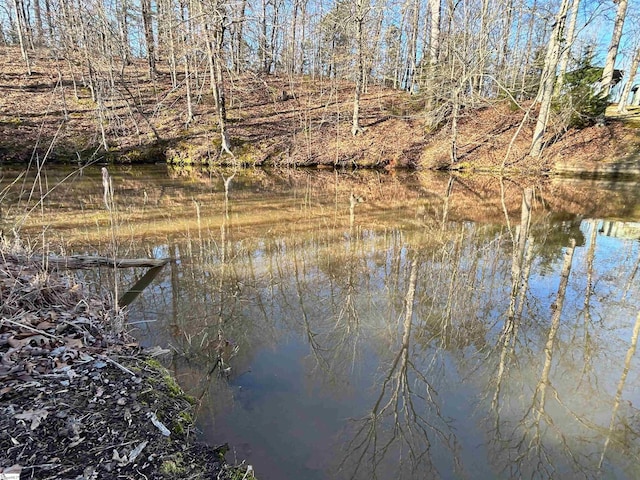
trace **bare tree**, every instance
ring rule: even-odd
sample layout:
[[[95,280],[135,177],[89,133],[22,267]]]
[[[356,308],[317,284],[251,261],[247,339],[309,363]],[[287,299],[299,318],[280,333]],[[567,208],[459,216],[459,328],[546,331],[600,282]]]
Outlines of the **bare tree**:
[[[531,156],[538,157],[541,155],[543,147],[543,139],[547,126],[551,109],[551,105],[556,79],[556,72],[559,60],[561,49],[564,42],[564,30],[569,4],[569,0],[562,0],[557,14],[555,18],[555,22],[551,36],[548,42],[544,65],[537,97],[536,100],[540,104],[540,108],[537,119],[530,151]]]
[[[122,69],[131,62],[131,49],[129,37],[129,0],[120,0],[119,5],[116,2],[116,16],[118,21],[118,25],[120,37],[120,47],[122,62]]]
[[[364,79],[364,47],[364,36],[363,27],[365,19],[370,7],[367,0],[355,0],[355,10],[354,21],[356,32],[356,74],[353,109],[352,124],[351,132],[353,136],[363,133],[364,129],[360,126],[360,98],[362,91]],[[365,5],[365,1],[368,3]]]
[[[475,74],[472,77],[472,85],[479,96],[482,96],[485,70],[488,54],[488,46],[490,38],[489,0],[482,0],[481,4],[480,19],[480,26],[477,53],[478,60]]]
[[[566,38],[565,44],[563,45],[559,63],[557,82],[555,88],[555,93],[558,94],[562,87],[566,73],[569,61],[571,49],[575,40],[577,20],[579,11],[580,0],[572,0],[572,2],[569,14],[570,18]]]
[[[44,34],[43,23],[40,0],[33,0],[33,8],[36,21],[36,27],[35,38],[34,43],[39,46],[43,45]]]
[[[183,47],[184,78],[187,112],[185,121],[185,125],[188,127],[192,121],[194,116],[193,111],[193,107],[191,86],[192,82],[190,65],[191,59],[190,51],[191,47],[190,43],[192,38],[191,31],[191,23],[190,12],[188,4],[188,0],[181,0],[180,10],[181,12],[181,21],[183,29],[182,41]]]
[[[427,110],[432,110],[434,106],[436,95],[436,88],[435,83],[436,73],[440,51],[441,17],[442,0],[428,0],[431,17],[430,16],[429,45],[429,65],[427,87],[429,89],[427,105]]]
[[[101,83],[104,120],[112,121],[116,103],[112,101],[117,77],[132,82],[125,69],[134,61],[145,59],[156,97],[146,94],[147,84],[138,81],[135,95],[157,114],[171,95],[181,91],[187,124],[193,119],[193,107],[200,101],[204,85],[211,81],[223,151],[231,151],[227,130],[224,82],[232,79],[243,89],[244,73],[269,75],[286,71],[292,89],[296,87],[297,75],[310,74],[321,90],[331,78],[331,105],[341,105],[337,111],[354,136],[364,133],[363,96],[373,83],[417,93],[412,100],[403,100],[399,115],[424,115],[427,131],[445,126],[451,130],[450,158],[454,164],[462,153],[457,140],[460,120],[485,100],[507,95],[517,102],[530,99],[537,88],[540,109],[530,153],[536,157],[542,152],[553,92],[558,93],[570,61],[570,46],[582,36],[579,0],[562,0],[554,23],[547,13],[552,0],[475,0],[471,3],[451,0],[233,0],[10,0],[0,4],[1,38],[20,48],[27,73],[32,70],[33,46],[46,45],[67,65],[72,82],[88,86],[95,101],[98,81],[107,80],[112,90]],[[624,42],[623,29],[628,0],[619,1],[610,55]],[[168,66],[173,88],[163,94],[154,73],[163,65]],[[346,117],[342,96],[343,82],[354,82]],[[426,112],[419,112],[418,106],[423,102]],[[605,76],[614,67],[607,65]]]
[[[24,61],[26,66],[28,75],[31,75],[31,66],[27,49],[27,41],[25,37],[26,20],[23,13],[24,13],[22,0],[14,0],[14,4],[16,16],[16,27],[18,34],[19,42],[22,55]]]
[[[640,45],[636,50],[629,71],[629,75],[626,83],[622,91],[620,100],[618,104],[617,111],[621,113],[627,112],[627,107],[632,87],[633,86],[640,62]]]
[[[261,5],[262,9],[261,14],[261,28],[259,38],[259,48],[261,59],[262,71],[266,74],[270,72],[271,64],[271,59],[269,58],[268,33],[267,12],[269,4],[269,0],[261,0]]]
[[[245,62],[244,55],[244,44],[245,40],[243,36],[244,32],[246,10],[247,8],[247,0],[242,0],[236,4],[235,18],[231,27],[232,45],[232,57],[233,69],[237,75],[241,72]]]
[[[627,10],[628,0],[619,0],[617,3],[618,7],[617,8],[612,35],[606,58],[601,81],[601,96],[607,98],[609,95],[612,85],[615,63],[617,58],[618,50],[621,38]]]
[[[205,35],[205,40],[211,87],[215,105],[221,138],[221,152],[225,152],[232,155],[230,138],[227,129],[226,102],[223,73],[222,56],[224,37],[226,26],[226,6],[222,0],[217,0],[211,4],[201,2],[200,7],[204,23],[203,27]]]
[[[414,362],[411,354],[413,314],[418,277],[419,263],[413,251],[408,269],[409,276],[404,299],[400,343],[380,387],[380,392],[369,414],[355,422],[353,438],[348,442],[339,469],[351,468],[350,478],[355,478],[364,471],[372,478],[377,478],[376,469],[389,453],[401,449],[407,451],[407,461],[405,465],[398,465],[399,470],[405,468],[415,471],[420,471],[428,477],[438,478],[439,474],[431,455],[431,450],[433,443],[439,442],[456,456],[457,439],[442,414],[437,393],[429,378]]]
[[[417,85],[416,79],[418,47],[418,34],[420,19],[420,4],[418,0],[413,0],[410,6],[411,16],[410,28],[407,49],[407,62],[405,70],[405,75],[404,88],[410,92],[415,93]]]
[[[141,0],[141,8],[144,30],[148,64],[149,68],[149,78],[153,78],[156,72],[155,42],[151,4],[151,0]]]
[[[496,387],[492,401],[492,408],[497,412],[500,407],[500,394],[503,380],[506,375],[508,360],[514,353],[520,323],[524,307],[533,257],[533,248],[534,242],[533,238],[529,233],[532,212],[533,188],[526,188],[522,195],[520,224],[516,227],[514,235],[509,224],[509,231],[512,241],[511,288],[510,301],[505,320],[498,344],[500,349],[500,358],[496,375]],[[509,223],[508,215],[504,201],[504,185],[501,180],[501,195],[508,225]]]

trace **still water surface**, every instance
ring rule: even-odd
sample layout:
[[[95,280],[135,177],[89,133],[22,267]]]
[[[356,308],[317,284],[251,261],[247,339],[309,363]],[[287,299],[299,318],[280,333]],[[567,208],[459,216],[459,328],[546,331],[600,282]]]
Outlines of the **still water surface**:
[[[202,400],[197,422],[203,439],[214,444],[228,442],[237,458],[252,464],[261,479],[349,479],[640,478],[640,359],[636,349],[640,324],[640,184],[631,182],[465,178],[420,174],[249,171],[239,173],[223,186],[229,172],[194,178],[177,177],[159,168],[112,171],[117,213],[105,214],[97,170],[73,178],[24,224],[24,232],[43,235],[67,245],[68,250],[127,256],[170,256],[175,259],[130,307],[130,318],[144,344],[170,347],[169,364],[184,388]],[[118,273],[120,293],[145,272],[123,271]],[[15,218],[29,202],[13,198]],[[63,175],[53,170],[49,182]]]

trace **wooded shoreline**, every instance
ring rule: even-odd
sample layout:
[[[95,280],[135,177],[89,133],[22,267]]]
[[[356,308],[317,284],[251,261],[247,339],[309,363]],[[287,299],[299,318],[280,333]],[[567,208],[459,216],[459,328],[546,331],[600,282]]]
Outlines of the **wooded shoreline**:
[[[75,78],[73,70],[52,60],[44,49],[32,57],[32,75],[23,75],[18,49],[5,46],[0,66],[6,107],[0,116],[0,163],[52,162],[82,165],[90,163],[121,163],[126,164],[166,162],[180,166],[225,165],[236,167],[308,167],[393,169],[397,168],[526,173],[554,173],[577,172],[637,174],[640,153],[640,108],[632,108],[625,114],[617,113],[614,106],[609,109],[605,124],[557,131],[545,145],[540,157],[530,156],[529,149],[535,125],[532,116],[537,107],[526,103],[516,106],[505,100],[495,100],[460,108],[455,125],[445,119],[435,130],[425,127],[424,97],[371,84],[360,98],[362,132],[353,137],[346,115],[352,101],[352,84],[336,80],[313,80],[305,76],[247,75],[238,79],[229,93],[230,100],[226,113],[233,133],[228,140],[233,147],[230,154],[224,151],[213,107],[204,97],[187,129],[184,124],[182,98],[172,86],[168,73],[159,67],[153,80],[144,78],[144,64],[138,61],[127,68],[127,77],[116,82],[114,94],[135,88],[142,95],[134,102],[121,96],[109,103],[109,120],[99,120],[98,107],[103,108]],[[104,132],[107,148],[101,138]],[[156,105],[157,96],[164,98]]]

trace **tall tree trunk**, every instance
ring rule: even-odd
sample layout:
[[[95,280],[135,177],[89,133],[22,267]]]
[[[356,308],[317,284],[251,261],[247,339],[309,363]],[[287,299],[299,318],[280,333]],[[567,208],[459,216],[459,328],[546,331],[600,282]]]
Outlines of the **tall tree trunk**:
[[[261,56],[263,73],[268,74],[269,72],[270,64],[268,59],[267,32],[267,0],[262,0],[261,4],[262,8],[261,28],[261,32],[259,40],[259,47]]]
[[[149,78],[153,78],[156,72],[155,45],[151,7],[151,0],[141,0],[141,8],[147,53],[147,57],[149,69]]]
[[[79,26],[81,22],[74,16],[76,8],[72,0],[61,0],[61,5],[62,17],[59,21],[57,29],[61,37],[65,59],[68,65],[68,70],[70,73],[73,85],[74,97],[79,100],[79,94],[75,68],[77,64],[82,65],[84,59],[83,55],[80,33],[81,29]]]
[[[564,304],[569,277],[571,272],[572,262],[576,243],[574,239],[570,239],[570,244],[565,253],[560,278],[560,283],[555,301],[553,305],[553,311],[550,328],[548,334],[544,350],[545,359],[539,382],[536,387],[534,398],[538,400],[535,407],[536,423],[540,421],[545,412],[546,404],[546,396],[547,390],[550,386],[549,376],[551,371],[556,336],[560,326],[560,321],[562,310]]]
[[[559,94],[564,82],[564,78],[566,74],[571,49],[575,39],[575,32],[577,21],[580,0],[572,0],[571,8],[569,13],[570,17],[569,25],[567,30],[566,41],[563,47],[559,64],[557,83],[555,89],[555,95]]]
[[[428,90],[427,111],[433,110],[437,93],[435,82],[439,56],[440,52],[441,18],[441,0],[428,0],[431,16],[429,36],[429,61],[428,82],[427,86]]]
[[[44,0],[45,2],[45,11],[47,22],[47,31],[48,37],[49,39],[53,39],[54,35],[54,23],[51,8],[50,0]]]
[[[116,6],[116,12],[118,20],[119,33],[120,37],[120,46],[122,61],[122,68],[130,64],[131,60],[131,50],[129,40],[128,15],[128,0],[120,0],[120,7]]]
[[[114,46],[111,42],[111,37],[110,20],[105,10],[104,5],[100,4],[98,8],[99,28],[102,30],[100,31],[102,64],[105,60],[108,65],[108,79],[111,92],[115,87],[115,65],[114,58],[117,52]],[[111,95],[103,93],[103,97]],[[106,90],[105,86],[102,90]]]
[[[504,17],[504,21],[502,31],[502,45],[499,52],[499,57],[497,62],[498,68],[498,73],[500,80],[506,84],[506,81],[508,77],[507,66],[508,59],[512,61],[514,60],[509,58],[510,41],[512,30],[513,15],[514,9],[514,4],[513,0],[506,0],[505,5],[506,11]]]
[[[547,46],[547,51],[538,94],[536,99],[540,104],[540,110],[537,119],[530,151],[530,156],[538,157],[542,154],[544,132],[545,134],[549,116],[556,78],[556,72],[559,60],[560,52],[561,47],[564,41],[564,30],[569,4],[569,0],[562,0],[553,30]]]
[[[84,63],[86,64],[87,77],[83,79],[84,85],[90,89],[92,101],[98,103],[98,95],[96,81],[96,77],[93,64],[93,58],[90,50],[89,49],[90,42],[88,37],[87,28],[83,19],[82,18],[82,14],[79,5],[77,11],[81,17],[77,23],[80,29],[79,34],[79,42],[81,45]],[[101,113],[100,108],[97,113]],[[83,78],[84,76],[84,72],[82,72]]]
[[[33,6],[34,10],[35,20],[36,18],[36,32],[35,41],[36,45],[41,46],[43,43],[44,34],[42,16],[41,9],[40,0],[34,0]]]
[[[623,113],[627,112],[628,99],[640,64],[640,45],[636,51],[633,59],[631,65],[628,78],[626,83],[622,91],[621,98],[617,108],[618,112]]]
[[[297,63],[298,67],[298,74],[301,75],[305,72],[305,42],[307,31],[307,24],[308,20],[307,11],[307,0],[302,0],[301,11],[300,15],[302,19],[301,33],[300,38],[302,39],[301,44],[299,50],[299,58]],[[312,73],[314,68],[311,68]]]
[[[606,457],[607,451],[615,430],[619,408],[623,401],[622,397],[624,388],[626,383],[627,377],[632,368],[632,361],[635,354],[640,334],[640,311],[636,318],[632,332],[629,347],[625,356],[624,367],[620,377],[614,399],[608,432],[603,446],[598,467],[599,471],[601,469]]]
[[[298,13],[300,8],[299,0],[293,0],[293,8],[290,32],[291,34],[288,56],[287,65],[287,72],[290,74],[294,74],[296,71],[296,52],[297,30]]]
[[[355,22],[357,42],[357,66],[355,87],[353,111],[352,126],[351,131],[353,136],[363,132],[363,129],[360,125],[360,117],[359,113],[360,105],[360,97],[362,92],[362,88],[364,76],[364,38],[363,29],[364,19],[367,13],[364,4],[364,0],[356,0],[356,9]]]
[[[335,78],[337,74],[336,51],[336,33],[338,30],[339,26],[336,20],[338,16],[338,5],[336,2],[335,16],[332,22],[331,39],[330,54],[329,59],[328,72],[327,76],[330,78]]]
[[[450,160],[452,165],[458,162],[458,158],[457,138],[458,132],[458,123],[460,108],[460,87],[453,87],[451,102],[452,102],[451,125],[450,152]]]
[[[279,10],[280,6],[277,0],[273,0],[273,13],[271,29],[270,35],[269,50],[269,67],[266,73],[276,73],[277,66],[278,66],[276,50],[277,44],[277,37],[279,17]]]
[[[482,97],[483,84],[487,58],[489,55],[488,49],[490,30],[488,25],[489,21],[488,17],[489,7],[489,0],[482,0],[480,19],[479,43],[477,47],[477,53],[478,61],[475,74],[472,77],[472,83],[473,87],[472,91],[476,91],[479,96]]]
[[[22,15],[22,0],[14,0],[14,4],[16,15],[16,25],[21,51],[22,56],[26,66],[28,75],[31,75],[31,66],[30,61],[27,50]]]
[[[612,86],[614,72],[614,68],[619,46],[626,15],[628,0],[619,0],[613,31],[606,59],[601,82],[601,96],[604,98],[608,97]]]
[[[165,14],[167,18],[169,47],[169,60],[172,83],[173,88],[178,86],[177,64],[175,40],[174,7],[173,9],[172,0],[170,0]]]
[[[221,150],[233,156],[231,149],[232,148],[230,137],[227,130],[226,105],[226,100],[223,81],[223,71],[220,57],[218,56],[216,63],[217,88],[218,94],[217,105],[219,126],[221,135]],[[218,52],[222,51],[218,48]]]
[[[376,57],[381,60],[380,49],[382,28],[384,19],[384,3],[380,0],[378,0],[377,4],[372,11],[377,12],[376,24],[370,37],[371,39],[371,48],[368,57],[366,60],[365,73],[366,71],[365,80],[364,91],[368,91],[368,84],[372,77],[373,70],[376,63]]]
[[[405,17],[403,15],[402,23],[398,31],[397,48],[395,52],[395,60],[393,66],[393,89],[399,89],[400,75],[402,56],[402,49],[401,47],[403,43],[403,30]]]
[[[21,9],[21,14],[23,22],[23,34],[26,46],[27,49],[34,50],[35,48],[33,34],[32,30],[31,21],[28,9],[30,2],[25,5],[24,1],[22,0],[19,2]]]
[[[408,52],[405,76],[404,88],[411,93],[414,93],[416,69],[417,67],[417,44],[419,21],[419,0],[414,0],[411,9],[411,24],[410,35],[409,35],[407,48]]]
[[[218,0],[216,0],[212,7],[211,17],[211,25],[206,17],[204,23],[205,41],[209,66],[211,87],[217,114],[218,124],[221,137],[221,151],[233,155],[231,151],[231,144],[227,129],[227,125],[225,95],[223,81],[223,73],[221,61],[222,46],[224,37],[224,16],[223,7]]]
[[[527,78],[531,65],[531,59],[536,57],[532,52],[535,22],[535,19],[538,14],[537,0],[533,0],[531,8],[531,12],[527,26],[526,42],[524,48],[519,48],[516,50],[522,52],[518,57],[518,61],[514,62],[514,72],[512,89],[516,91],[516,85],[520,78],[520,88],[515,97],[520,100],[528,97],[527,86]],[[523,18],[521,14],[519,18]]]
[[[181,13],[182,27],[184,30],[183,38],[184,60],[184,68],[187,110],[185,124],[187,129],[193,119],[193,112],[191,88],[190,57],[191,24],[191,13],[187,6],[185,0],[181,0],[181,6],[180,4]]]
[[[245,15],[247,3],[247,0],[242,0],[238,8],[237,17],[233,25],[233,43],[232,47],[233,51],[233,67],[236,74],[240,73],[244,64],[244,53],[243,34],[245,19]]]

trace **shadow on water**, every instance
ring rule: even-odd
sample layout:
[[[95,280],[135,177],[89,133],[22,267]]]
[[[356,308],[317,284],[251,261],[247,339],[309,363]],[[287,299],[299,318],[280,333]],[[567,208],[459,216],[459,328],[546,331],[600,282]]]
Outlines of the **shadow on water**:
[[[118,218],[116,234],[120,256],[170,256],[174,258],[128,308],[143,344],[170,347],[169,364],[184,388],[200,399],[199,424],[203,440],[233,445],[239,458],[247,458],[262,478],[348,479],[497,478],[638,478],[640,449],[640,385],[635,354],[640,325],[640,205],[639,184],[430,175],[285,171],[211,172],[207,178],[174,178],[137,169],[113,173]],[[93,173],[88,172],[61,196],[48,198],[48,233],[79,249],[108,248],[107,220],[92,202],[100,202]],[[117,272],[122,286],[147,281],[144,271]],[[113,284],[112,272],[89,272],[86,279],[106,285]],[[25,231],[41,232],[43,220],[35,217]]]

